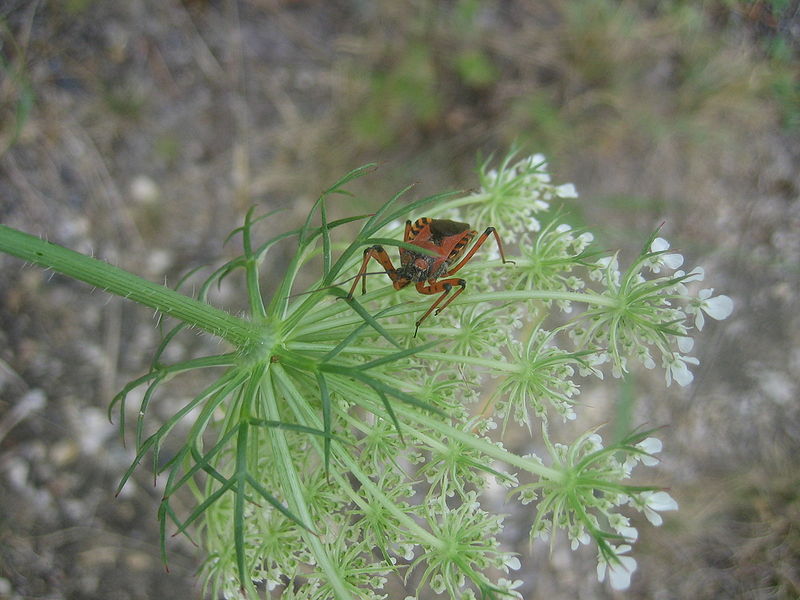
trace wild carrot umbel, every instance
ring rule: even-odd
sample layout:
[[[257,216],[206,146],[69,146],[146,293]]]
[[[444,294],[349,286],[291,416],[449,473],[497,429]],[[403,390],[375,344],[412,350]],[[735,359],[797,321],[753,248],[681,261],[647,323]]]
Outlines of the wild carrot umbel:
[[[627,268],[619,268],[619,257],[594,250],[590,232],[576,231],[548,214],[554,200],[577,197],[574,185],[552,185],[541,155],[517,160],[512,153],[496,169],[480,166],[480,189],[472,194],[445,193],[406,202],[406,188],[372,214],[329,220],[327,208],[348,182],[373,170],[372,164],[352,171],[321,195],[301,227],[258,243],[255,236],[262,219],[251,212],[234,234],[241,238],[242,254],[214,271],[180,312],[169,293],[157,302],[134,298],[182,321],[164,336],[149,372],[125,387],[110,406],[124,431],[130,393],[141,386],[135,431],[136,458],[120,484],[121,489],[141,460],[152,454],[154,472],[166,478],[159,513],[164,560],[169,534],[196,536],[207,555],[203,571],[210,592],[232,598],[265,595],[310,599],[383,598],[388,577],[400,576],[412,598],[433,591],[453,598],[518,597],[522,582],[509,575],[521,562],[499,542],[504,520],[481,507],[482,491],[490,480],[508,490],[510,500],[531,508],[531,536],[557,543],[556,532],[563,529],[573,548],[594,543],[598,554],[598,578],[626,588],[637,562],[628,554],[638,535],[629,518],[637,510],[658,526],[661,512],[678,506],[664,490],[626,482],[637,465],[652,466],[662,446],[652,431],[637,431],[606,445],[595,427],[567,444],[550,440],[549,420],[578,418],[582,377],[622,376],[636,362],[653,369],[660,361],[667,383],[690,384],[692,334],[703,327],[704,315],[723,320],[733,310],[730,299],[696,287],[704,271],[678,271],[684,259],[653,233]],[[218,370],[219,376],[160,426],[145,422],[162,382],[197,369]],[[419,262],[420,282],[448,308],[437,315],[430,298],[399,290],[376,275],[368,293],[352,296],[336,284],[364,271],[370,257],[377,258],[394,283],[414,277],[391,263],[395,247],[402,266]],[[174,363],[165,360],[165,350],[187,323],[231,341],[234,351]],[[204,302],[212,285],[241,269],[250,311],[245,319],[221,314]],[[294,254],[270,298],[262,296],[260,265],[277,243],[295,244]],[[493,434],[520,425],[543,442],[547,456],[514,454]],[[506,246],[487,244],[473,258],[463,232],[473,228],[488,237],[494,227]],[[404,224],[424,216],[439,225],[430,227],[431,251]],[[195,505],[187,515],[173,501],[182,488],[194,495]],[[318,281],[307,289],[297,289],[298,274],[318,268]],[[488,376],[499,380],[490,399],[482,397],[482,383]],[[349,240],[338,232],[348,223],[361,223],[359,234]],[[167,458],[159,453],[170,433],[180,444]],[[447,224],[470,225],[446,243]],[[555,311],[571,313],[568,321],[550,318]],[[219,317],[214,328],[203,314]]]

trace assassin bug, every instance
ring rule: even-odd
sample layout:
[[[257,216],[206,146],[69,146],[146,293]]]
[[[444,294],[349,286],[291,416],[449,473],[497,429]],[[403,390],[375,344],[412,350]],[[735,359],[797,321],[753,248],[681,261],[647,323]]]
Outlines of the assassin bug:
[[[401,266],[396,269],[382,246],[376,245],[365,249],[362,266],[346,298],[352,298],[360,277],[362,282],[362,293],[366,293],[366,279],[368,262],[372,257],[381,264],[390,278],[395,289],[399,290],[413,283],[419,293],[427,295],[441,294],[416,323],[415,337],[422,322],[435,310],[437,315],[449,305],[466,288],[466,279],[451,277],[468,262],[491,234],[495,237],[503,264],[514,262],[505,258],[502,242],[495,228],[490,226],[483,232],[469,251],[464,254],[468,246],[478,233],[467,224],[450,220],[421,217],[414,222],[406,221],[404,241],[420,248],[431,251],[434,255],[399,247]],[[450,295],[453,286],[461,286],[454,294]]]

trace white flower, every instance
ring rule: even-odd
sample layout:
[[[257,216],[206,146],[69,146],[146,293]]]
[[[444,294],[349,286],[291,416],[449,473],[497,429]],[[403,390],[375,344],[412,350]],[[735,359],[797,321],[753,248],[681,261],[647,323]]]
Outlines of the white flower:
[[[656,364],[649,351],[647,347],[641,345],[636,351],[637,356],[640,361],[647,369],[651,369],[655,368]]]
[[[661,265],[673,270],[678,268],[683,264],[684,260],[683,255],[676,253],[665,253],[670,247],[669,242],[663,238],[658,237],[653,240],[651,247],[651,252],[664,252],[653,259],[650,269],[655,273],[659,273]]]
[[[599,258],[595,263],[598,268],[590,272],[590,279],[597,281],[601,281],[607,277],[610,282],[615,286],[619,285],[620,276],[619,269],[618,259],[616,255]]]
[[[682,387],[688,386],[693,380],[693,373],[687,368],[687,363],[696,365],[700,363],[696,357],[684,356],[676,353],[671,356],[664,356],[665,374],[667,385],[670,386],[673,379]]]
[[[524,582],[521,580],[517,580],[511,581],[504,578],[498,578],[498,587],[499,587],[506,592],[503,596],[509,596],[514,598],[518,598],[519,600],[523,600],[523,596],[518,592],[514,591],[516,589],[522,586]]]
[[[575,187],[573,183],[568,183],[555,187],[555,193],[557,197],[564,198],[577,198],[578,194]]]
[[[678,509],[678,503],[666,492],[661,491],[657,492],[644,492],[640,495],[639,500],[644,502],[643,511],[647,519],[655,526],[659,526],[664,522],[659,512]]]
[[[625,527],[621,527],[616,530],[618,533],[626,539],[626,541],[633,542],[637,541],[638,537],[638,531],[636,528],[629,526]]]
[[[685,283],[696,281],[703,281],[705,273],[703,268],[698,266],[693,269],[688,275],[690,275],[682,282]]]
[[[725,295],[720,295],[712,298],[713,288],[707,288],[699,291],[697,299],[693,301],[691,306],[687,307],[687,313],[695,313],[695,325],[698,330],[702,330],[705,322],[704,313],[716,320],[724,320],[733,312],[733,302],[731,298]]]
[[[684,353],[689,353],[692,349],[694,344],[694,340],[690,337],[687,336],[677,337],[677,344],[680,351]]]
[[[660,461],[651,455],[656,454],[662,450],[663,446],[662,442],[657,438],[649,437],[636,445],[636,446],[648,454],[646,455],[640,456],[639,459],[645,466],[653,466],[655,465]]]
[[[616,590],[622,590],[627,589],[630,585],[630,579],[637,566],[636,560],[628,556],[620,556],[632,548],[628,545],[621,545],[615,548],[611,547],[618,560],[609,565],[602,555],[598,559],[597,572],[598,580],[602,583],[605,579],[607,569],[611,586]]]
[[[578,536],[572,537],[571,542],[571,548],[574,552],[581,544],[586,545],[590,544],[591,539],[590,535],[586,531],[582,531]]]
[[[578,253],[582,252],[588,245],[590,243],[593,241],[594,237],[590,232],[584,232],[577,236],[573,242],[575,252]]]
[[[400,544],[400,549],[402,553],[403,557],[407,562],[413,559],[415,554],[415,544],[410,543]]]
[[[607,257],[603,257],[599,258],[596,262],[596,265],[601,268],[608,268],[611,263],[616,258],[613,256],[605,256]]]
[[[601,436],[596,433],[592,433],[585,438],[583,449],[587,455],[588,454],[599,450],[603,448],[603,441]]]
[[[436,573],[431,579],[429,584],[432,590],[437,594],[442,594],[446,589],[446,583],[444,578],[440,573]]]
[[[660,237],[656,237],[651,244],[651,251],[656,252],[660,252],[669,249],[670,245],[668,241]]]

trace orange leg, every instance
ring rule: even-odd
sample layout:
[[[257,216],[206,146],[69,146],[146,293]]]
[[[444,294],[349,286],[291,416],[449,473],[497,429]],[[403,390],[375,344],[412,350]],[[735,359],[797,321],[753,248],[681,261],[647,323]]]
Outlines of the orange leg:
[[[446,273],[447,276],[451,276],[462,268],[472,257],[481,246],[488,238],[490,234],[493,234],[498,246],[501,257],[503,263],[512,263],[515,261],[510,261],[505,258],[503,246],[500,238],[495,228],[490,226],[484,232],[477,240],[469,251],[460,262]]]
[[[366,280],[367,268],[370,258],[376,259],[382,266],[392,281],[395,289],[400,289],[408,284],[408,280],[398,277],[390,258],[382,246],[373,246],[365,249],[362,265],[355,279],[347,297],[352,298],[359,280],[361,278],[362,286],[362,294],[366,292]]]
[[[416,284],[416,289],[419,293],[429,295],[441,293],[441,296],[433,303],[422,317],[416,322],[415,337],[422,322],[435,310],[437,315],[443,310],[460,294],[464,291],[466,284],[465,279],[455,278],[448,279],[426,283],[420,282]],[[447,297],[455,284],[460,287],[452,296]],[[448,297],[441,307],[438,306]]]

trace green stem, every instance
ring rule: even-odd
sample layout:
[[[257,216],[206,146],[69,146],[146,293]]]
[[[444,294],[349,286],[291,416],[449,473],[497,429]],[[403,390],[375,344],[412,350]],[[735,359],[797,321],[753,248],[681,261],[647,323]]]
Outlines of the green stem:
[[[528,300],[555,301],[562,300],[612,308],[617,307],[618,303],[617,299],[594,293],[539,290],[509,290],[507,291],[496,291],[474,294],[466,293],[460,296],[454,305],[467,305],[486,302],[521,301]],[[339,302],[331,306],[327,306],[309,314],[303,324],[299,325],[293,337],[299,337],[341,326],[357,324],[363,320],[354,312],[332,319],[334,315],[345,312],[350,308],[343,302]],[[420,302],[413,301],[399,305],[392,311],[391,316],[413,313],[422,310],[423,302],[421,297]],[[370,293],[359,299],[363,304],[390,294],[394,291],[390,285]]]
[[[0,224],[0,250],[27,261],[82,281],[111,293],[152,308],[226,340],[235,346],[243,346],[258,338],[258,333],[253,324],[203,302],[193,299],[161,285],[156,284],[100,260],[89,257],[20,231]]]
[[[534,474],[551,481],[557,482],[561,480],[563,476],[562,472],[556,469],[550,468],[529,458],[524,458],[506,450],[472,433],[462,431],[451,426],[433,419],[428,415],[412,409],[398,402],[393,409],[398,413],[402,413],[403,417],[438,431],[445,438],[453,439],[490,457]],[[375,411],[380,410],[376,403]]]
[[[443,439],[454,439],[492,458],[555,482],[560,482],[563,476],[560,470],[548,467],[531,459],[516,455],[473,433],[460,430],[446,423],[433,418],[429,414],[415,409],[402,402],[393,403],[393,408],[399,418],[403,417],[420,425],[437,431]],[[388,420],[389,416],[385,414],[383,405],[375,399],[355,389],[350,389],[336,389],[343,397],[347,397],[367,410]],[[406,390],[410,393],[421,393],[420,388],[408,381],[401,381],[391,376],[374,373],[373,377],[390,386]],[[338,381],[335,379],[330,382],[331,387],[341,388]],[[415,435],[415,430],[411,427],[411,436]],[[277,364],[274,369],[278,371]]]
[[[444,361],[457,364],[470,364],[500,371],[511,372],[519,371],[520,367],[507,361],[493,360],[459,354],[452,354],[432,352],[419,352],[413,356],[433,361]],[[343,352],[347,354],[363,355],[372,358],[383,355],[393,354],[397,351],[392,348],[349,346]],[[315,352],[324,353],[331,350],[335,345],[332,344],[289,342],[286,348],[300,352]],[[403,327],[402,331],[407,331],[409,327]],[[358,363],[349,366],[358,367]]]
[[[295,465],[288,442],[284,433],[280,428],[272,428],[270,436],[272,447],[279,470],[284,479],[284,491],[287,495],[291,509],[296,513],[303,523],[313,523],[311,514],[305,499],[304,489]],[[304,539],[311,549],[315,558],[323,572],[326,574],[337,599],[348,600],[353,598],[348,590],[329,554],[318,536],[303,529],[301,533]],[[265,400],[265,417],[279,422],[281,418],[270,375],[269,371],[265,376],[268,380],[264,382],[262,389]]]

